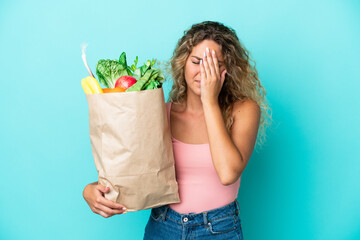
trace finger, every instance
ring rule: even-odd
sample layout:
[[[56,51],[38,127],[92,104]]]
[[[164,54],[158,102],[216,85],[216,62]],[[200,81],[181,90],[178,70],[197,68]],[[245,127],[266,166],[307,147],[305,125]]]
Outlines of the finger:
[[[203,63],[206,75],[205,80],[208,80],[211,75],[210,69],[209,68],[207,59],[206,54],[206,52],[204,52],[204,54]]]
[[[200,66],[201,80],[202,84],[203,82],[204,80],[205,82],[206,74],[204,66],[203,61],[204,60],[201,60],[200,62]]]
[[[214,69],[214,65],[213,61],[212,56],[208,47],[206,49],[206,57],[208,61],[209,71],[211,75],[211,76],[215,77],[214,76],[216,77],[216,74]]]
[[[126,207],[122,205],[105,198],[101,196],[98,196],[97,203],[101,204],[109,208],[121,210],[125,210],[126,208]]]
[[[96,203],[94,206],[99,212],[101,211],[107,214],[107,215],[111,215],[111,216],[116,214],[120,214],[124,212],[124,210],[112,209],[105,206],[101,204]]]
[[[109,215],[104,212],[100,210],[96,210],[99,211],[97,213],[105,218],[107,218],[111,216]]]
[[[216,54],[217,53],[213,50],[212,49],[212,54],[213,58],[214,66],[216,74],[217,78],[218,77],[220,76],[219,71],[220,71],[218,61]]]
[[[100,184],[99,183],[96,187],[96,189],[97,189],[103,193],[106,193],[110,190],[109,187],[106,187]]]
[[[93,207],[92,210],[93,212],[102,216],[106,218],[110,216],[110,215],[99,209],[95,207]]]

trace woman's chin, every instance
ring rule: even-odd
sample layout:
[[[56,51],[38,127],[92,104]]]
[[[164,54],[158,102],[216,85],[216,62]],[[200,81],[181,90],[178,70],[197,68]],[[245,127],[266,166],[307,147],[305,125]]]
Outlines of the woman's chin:
[[[194,95],[201,97],[201,89],[198,85],[198,87],[195,87],[191,88],[191,92],[192,91]]]
[[[201,89],[200,88],[196,89],[196,90],[195,94],[200,97],[201,97]]]

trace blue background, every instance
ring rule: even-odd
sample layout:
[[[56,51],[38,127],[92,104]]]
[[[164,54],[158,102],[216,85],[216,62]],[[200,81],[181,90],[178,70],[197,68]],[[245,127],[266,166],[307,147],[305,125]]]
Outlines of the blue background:
[[[1,0],[0,5],[0,79],[2,89],[0,95],[0,147],[1,151],[0,184],[0,239],[141,239],[151,210],[134,212],[105,219],[91,211],[81,195],[85,185],[98,179],[93,160],[88,132],[88,105],[79,81],[88,75],[81,59],[80,43],[88,42],[87,54],[89,64],[94,73],[97,60],[103,58],[117,59],[122,51],[126,52],[130,64],[138,54],[140,64],[150,58],[169,59],[177,41],[192,24],[207,20],[219,21],[235,29],[240,39],[250,51],[257,64],[260,78],[268,93],[267,97],[273,110],[274,124],[268,132],[267,142],[261,150],[255,151],[243,175],[238,198],[240,203],[242,224],[245,240],[274,239],[278,240],[299,239],[353,240],[360,239],[360,166],[359,141],[360,33],[360,1],[264,1],[152,1],[7,1]],[[164,86],[167,100],[171,82],[167,82]]]

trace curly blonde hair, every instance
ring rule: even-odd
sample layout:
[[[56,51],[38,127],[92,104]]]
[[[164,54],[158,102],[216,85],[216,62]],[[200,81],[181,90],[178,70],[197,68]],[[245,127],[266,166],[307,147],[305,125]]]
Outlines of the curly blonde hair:
[[[184,31],[184,35],[179,39],[170,61],[162,62],[164,65],[165,78],[168,79],[168,75],[172,75],[173,83],[172,88],[169,94],[169,101],[177,103],[183,103],[186,99],[187,87],[184,70],[187,59],[192,51],[193,47],[204,40],[212,40],[220,46],[224,57],[224,62],[227,72],[224,83],[218,98],[219,103],[228,133],[230,134],[232,129],[234,119],[232,115],[233,106],[236,101],[244,101],[250,99],[256,102],[261,110],[260,124],[256,144],[262,147],[266,137],[265,130],[272,118],[270,108],[265,97],[266,91],[260,82],[256,68],[256,63],[250,57],[250,53],[239,40],[234,30],[218,22],[210,21],[205,21],[200,23],[192,25],[190,29]],[[249,63],[254,62],[254,67]]]

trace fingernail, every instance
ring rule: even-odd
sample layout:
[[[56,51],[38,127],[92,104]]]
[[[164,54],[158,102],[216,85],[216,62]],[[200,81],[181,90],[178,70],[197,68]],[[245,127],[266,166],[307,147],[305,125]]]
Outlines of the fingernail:
[[[206,52],[204,52],[204,59],[206,56]]]
[[[122,210],[126,210],[125,206],[124,208],[123,206]]]
[[[200,62],[201,65],[203,63],[201,59]]]
[[[208,47],[206,47],[206,51],[209,53],[210,52]]]
[[[212,54],[215,55],[216,54],[214,50],[212,50]]]

